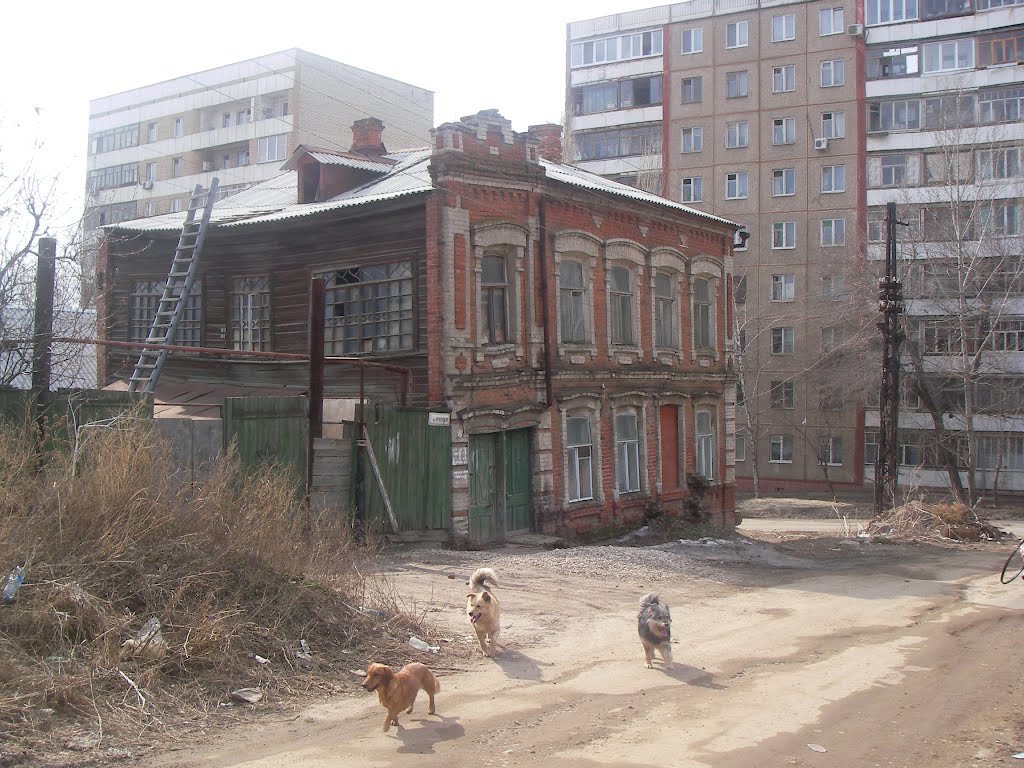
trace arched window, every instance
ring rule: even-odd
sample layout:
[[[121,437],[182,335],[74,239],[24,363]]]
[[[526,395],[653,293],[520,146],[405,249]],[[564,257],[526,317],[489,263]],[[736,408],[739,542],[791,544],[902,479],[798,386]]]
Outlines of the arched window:
[[[483,256],[482,266],[481,289],[484,318],[485,343],[498,344],[508,341],[507,298],[508,285],[506,274],[506,261],[503,254],[487,254]]]
[[[694,345],[697,350],[714,350],[713,300],[712,285],[709,280],[702,278],[694,278],[692,286],[693,324]]]
[[[634,345],[633,324],[633,308],[632,275],[628,267],[614,266],[610,268],[609,279],[609,290],[611,334],[611,344]]]
[[[675,281],[670,273],[658,272],[655,277],[654,297],[655,301],[655,346],[659,348],[678,348],[678,313],[676,299]]]
[[[631,411],[618,413],[615,417],[616,473],[617,490],[620,494],[640,491],[640,450],[638,422],[636,414]]]
[[[715,440],[714,423],[714,417],[711,411],[700,410],[695,413],[695,425],[696,429],[695,442],[696,473],[710,480],[714,477]]]
[[[586,305],[586,289],[584,281],[583,266],[579,261],[563,260],[559,266],[560,286],[561,342],[574,344],[587,342]]]
[[[567,499],[571,502],[593,499],[593,447],[590,420],[585,414],[566,417],[566,432],[567,490]]]

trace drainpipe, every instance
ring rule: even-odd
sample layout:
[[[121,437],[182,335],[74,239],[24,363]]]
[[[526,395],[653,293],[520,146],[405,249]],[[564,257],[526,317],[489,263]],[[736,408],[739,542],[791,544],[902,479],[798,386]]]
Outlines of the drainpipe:
[[[547,253],[547,238],[545,197],[542,192],[539,201],[539,229],[540,233],[539,246],[540,267],[541,273],[540,288],[543,305],[542,320],[546,404],[549,409],[553,404],[552,353],[548,292],[548,278],[554,273],[549,268]]]

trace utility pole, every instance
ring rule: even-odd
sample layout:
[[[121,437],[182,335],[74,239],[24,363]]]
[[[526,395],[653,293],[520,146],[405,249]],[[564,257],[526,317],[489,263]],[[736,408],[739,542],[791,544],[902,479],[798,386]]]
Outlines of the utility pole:
[[[53,238],[41,237],[38,242],[38,251],[36,273],[31,386],[35,399],[37,435],[38,445],[41,450],[45,434],[45,422],[50,393],[55,279],[56,242]]]
[[[903,291],[897,272],[896,225],[906,223],[896,221],[896,204],[890,201],[887,205],[886,228],[886,275],[879,280],[879,310],[883,316],[878,325],[883,337],[882,379],[880,387],[880,419],[874,483],[874,513],[879,516],[887,502],[894,505],[897,491],[898,469],[898,430],[900,365],[899,348],[902,340],[899,325],[899,316],[903,311]]]

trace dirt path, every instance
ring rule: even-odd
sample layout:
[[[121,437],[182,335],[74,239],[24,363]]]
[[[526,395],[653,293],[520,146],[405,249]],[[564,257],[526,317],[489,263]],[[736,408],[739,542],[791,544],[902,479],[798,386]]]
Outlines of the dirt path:
[[[1023,764],[1009,756],[1024,749],[1024,718],[1019,713],[1020,648],[1024,640],[1024,584],[1003,587],[995,576],[1006,547],[990,545],[968,550],[911,548],[828,539],[785,545],[681,547],[672,550],[675,565],[659,570],[655,551],[644,569],[599,560],[600,550],[576,556],[558,553],[436,553],[398,565],[393,577],[398,590],[418,610],[428,610],[451,643],[470,644],[461,610],[470,564],[492,565],[500,572],[504,649],[498,659],[467,658],[459,672],[443,672],[437,716],[427,716],[423,701],[397,732],[380,733],[383,712],[369,694],[312,705],[291,723],[261,723],[217,736],[216,743],[179,752],[150,764],[179,768],[333,768],[337,766],[659,766],[734,768],[793,766],[945,768]],[[635,627],[635,600],[653,588],[672,606],[675,669],[645,669]]]

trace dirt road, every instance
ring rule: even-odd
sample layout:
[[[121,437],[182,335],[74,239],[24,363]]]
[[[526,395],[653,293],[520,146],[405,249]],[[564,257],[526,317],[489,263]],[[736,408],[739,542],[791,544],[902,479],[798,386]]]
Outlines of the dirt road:
[[[438,637],[467,650],[471,643],[462,612],[466,577],[475,565],[494,566],[501,580],[504,649],[495,661],[467,655],[457,671],[443,671],[437,716],[428,716],[422,699],[397,732],[380,733],[383,712],[369,693],[309,706],[294,722],[257,722],[218,736],[215,743],[177,752],[151,764],[179,768],[333,768],[339,766],[515,766],[734,768],[792,766],[946,768],[1024,764],[1010,755],[1024,750],[1020,650],[1024,640],[1024,583],[1002,586],[996,576],[1007,545],[952,550],[833,539],[803,540],[775,545],[748,542],[677,546],[651,550],[615,548],[543,552],[420,553],[396,564],[392,579],[411,609],[424,612],[439,629]],[[672,606],[675,669],[645,669],[635,627],[635,601],[654,589]]]

